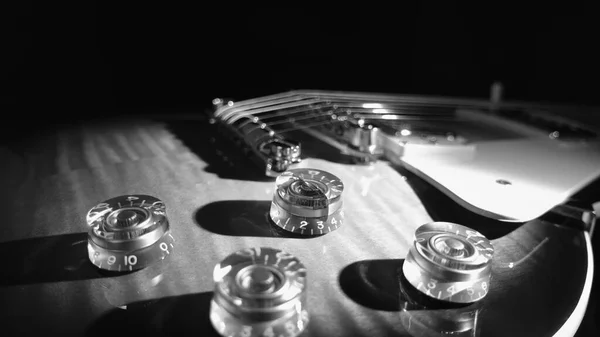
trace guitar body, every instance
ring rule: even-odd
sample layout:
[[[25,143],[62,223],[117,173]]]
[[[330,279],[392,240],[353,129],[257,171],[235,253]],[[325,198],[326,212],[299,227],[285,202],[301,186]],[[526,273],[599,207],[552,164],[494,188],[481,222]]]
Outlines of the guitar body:
[[[182,121],[153,119],[137,120],[113,120],[63,128],[40,135],[20,145],[2,147],[2,158],[6,158],[2,180],[5,218],[0,229],[0,250],[3,260],[0,294],[3,328],[21,334],[59,333],[95,336],[131,331],[152,336],[219,336],[209,322],[209,308],[214,289],[213,270],[216,264],[232,252],[251,247],[271,247],[293,253],[307,268],[307,309],[311,320],[303,336],[437,336],[454,329],[468,335],[495,336],[549,336],[574,334],[585,312],[593,275],[593,262],[588,232],[538,219],[506,223],[471,211],[413,171],[396,163],[381,160],[367,165],[358,165],[335,148],[301,132],[304,158],[299,166],[332,172],[344,182],[345,223],[338,229],[323,236],[302,238],[286,235],[268,220],[268,212],[276,185],[240,151],[221,137],[207,120]],[[420,225],[434,221],[453,221],[478,230],[490,238],[495,249],[489,293],[477,306],[455,309],[402,310],[399,293],[402,266],[412,244],[414,232]],[[88,259],[86,212],[95,205],[116,195],[149,194],[164,200],[176,247],[166,259],[139,271],[117,275],[100,272]],[[468,323],[453,321],[447,317],[460,317],[461,312],[469,312]]]

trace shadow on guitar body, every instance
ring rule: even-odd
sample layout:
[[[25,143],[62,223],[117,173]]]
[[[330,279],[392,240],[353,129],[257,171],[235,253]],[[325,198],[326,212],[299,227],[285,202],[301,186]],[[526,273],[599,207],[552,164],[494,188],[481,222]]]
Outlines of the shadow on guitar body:
[[[125,332],[133,332],[137,335],[144,336],[181,336],[186,335],[214,337],[220,336],[213,327],[209,319],[210,303],[214,292],[202,292],[204,293],[189,294],[131,303],[121,308],[115,308],[109,311],[92,323],[86,330],[85,336],[93,337],[98,336],[108,336]]]
[[[243,150],[237,147],[234,143],[218,133],[217,126],[208,124],[208,121],[170,121],[165,123],[168,130],[186,147],[208,165],[203,169],[207,172],[216,174],[221,178],[228,179],[250,181],[271,181],[274,179],[264,175],[264,174],[249,157],[244,155]]]
[[[305,239],[319,237],[317,236],[305,236],[285,231],[273,223],[269,216],[271,200],[228,200],[210,203],[202,207],[195,213],[194,220],[199,226],[213,233],[230,236],[270,237],[291,238],[300,238]]]
[[[112,276],[116,275],[115,273],[100,271],[89,261],[87,247],[87,233],[75,233],[0,243],[0,256],[11,256],[3,261],[2,276],[0,280],[0,286],[8,286],[55,282],[87,280]],[[117,275],[125,275],[124,272]]]
[[[381,260],[367,260],[355,262],[345,267],[341,272],[339,276],[339,283],[342,290],[350,299],[361,305],[372,309],[393,312],[400,311],[400,276],[402,272],[402,267],[404,259],[383,259]]]
[[[455,304],[428,299],[408,283],[402,272],[404,259],[383,259],[379,260],[367,260],[355,262],[345,267],[341,272],[339,278],[340,287],[347,296],[360,305],[379,311],[395,312],[403,329],[411,336],[443,336],[449,334],[459,334],[468,333],[476,328],[475,320],[481,305],[475,304]]]
[[[204,169],[207,172],[217,174],[220,178],[249,181],[274,181],[274,178],[265,176],[265,163],[257,163],[252,160],[253,155],[244,153],[244,149],[218,131],[217,125],[212,125],[205,121],[198,120],[194,121],[172,121],[166,122],[166,128],[190,150],[208,164]],[[339,163],[352,164],[356,163],[355,158],[341,153],[341,151],[302,132],[297,132],[286,133],[286,137],[300,142],[302,147],[302,158],[311,157]]]
[[[581,297],[586,278],[587,266],[587,250],[581,232],[575,229],[558,226],[536,219],[491,242],[495,250],[491,266],[491,278],[487,295],[480,301],[467,305],[444,302],[425,296],[406,281],[402,271],[403,260],[367,260],[351,263],[340,272],[339,283],[342,290],[350,299],[363,306],[379,311],[398,312],[404,328],[413,336],[439,336],[467,329],[475,329],[484,336],[552,336],[570,319]],[[414,324],[420,320],[420,327]]]
[[[414,174],[401,167],[396,167],[397,171],[408,179],[406,180],[420,200],[433,221],[453,222],[474,229],[478,231],[491,240],[502,237],[523,225],[523,223],[517,222],[505,222],[492,219],[475,213],[460,205],[438,189]]]

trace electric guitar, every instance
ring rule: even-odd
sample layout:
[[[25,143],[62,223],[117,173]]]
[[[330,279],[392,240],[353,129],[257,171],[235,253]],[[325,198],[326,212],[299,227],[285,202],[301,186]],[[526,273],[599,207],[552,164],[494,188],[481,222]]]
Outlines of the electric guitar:
[[[589,200],[589,188],[600,175],[600,150],[596,130],[561,118],[561,109],[540,105],[426,97],[335,92],[296,91],[237,102],[214,99],[214,109],[206,117],[200,114],[153,114],[141,119],[125,118],[91,122],[38,135],[28,143],[0,148],[7,164],[2,175],[5,220],[1,230],[0,251],[4,259],[0,290],[3,307],[3,324],[8,331],[26,335],[53,332],[91,336],[132,332],[149,335],[330,336],[434,336],[452,334],[480,336],[574,336],[585,312],[593,278],[593,257],[589,238],[595,223],[594,200]],[[240,311],[237,331],[216,317],[216,299],[227,270],[223,260],[236,252],[248,252],[253,259],[265,256],[258,248],[286,251],[302,262],[302,322],[276,331],[254,324],[252,316]],[[490,240],[494,254],[488,263],[490,276],[477,300],[460,306],[436,300],[438,281],[410,288],[404,274],[421,225],[444,222],[465,226]],[[122,195],[132,204],[145,195],[160,198],[160,209],[150,211],[168,217],[170,239],[155,246],[163,258],[152,261],[137,253],[117,250],[105,260],[93,253],[90,225],[109,212],[103,201]],[[274,207],[282,182],[290,170],[315,175],[329,173],[344,184],[328,186],[343,195],[342,216],[327,226],[314,222],[325,234],[312,235],[286,225]],[[114,220],[114,227],[130,225],[136,214],[121,212]],[[313,183],[309,193],[320,193]],[[473,296],[471,287],[464,292]]]

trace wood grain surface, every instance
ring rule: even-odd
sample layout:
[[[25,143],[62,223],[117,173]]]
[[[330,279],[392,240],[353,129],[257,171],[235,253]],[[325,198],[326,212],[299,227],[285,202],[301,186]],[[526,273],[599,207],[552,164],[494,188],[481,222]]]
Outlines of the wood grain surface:
[[[436,329],[417,325],[407,326],[398,303],[398,272],[418,226],[440,218],[448,208],[461,209],[439,196],[426,203],[420,193],[429,188],[416,178],[385,162],[364,166],[335,159],[322,144],[307,147],[308,158],[301,165],[332,172],[345,182],[344,205],[346,220],[343,226],[330,234],[313,238],[292,238],[275,229],[266,219],[275,183],[252,173],[249,162],[213,134],[206,124],[189,122],[167,123],[148,120],[124,120],[67,126],[31,136],[27,141],[0,147],[0,156],[3,160],[1,180],[4,217],[0,230],[0,251],[4,263],[0,285],[3,325],[18,334],[30,335],[57,332],[78,335],[114,334],[131,329],[149,335],[216,335],[207,318],[213,287],[212,270],[219,261],[235,251],[250,247],[270,247],[284,250],[298,257],[308,269],[308,307],[311,322],[303,336],[344,336],[437,335]],[[537,221],[516,228],[500,223],[490,223],[467,214],[465,218],[474,221],[463,225],[488,228],[496,251],[491,291],[478,312],[477,334],[487,336],[552,335],[567,319],[577,303],[585,277],[587,260],[583,236],[577,231]],[[165,202],[176,246],[173,254],[163,261],[143,270],[125,275],[106,275],[97,271],[87,259],[85,215],[89,209],[101,201],[123,194],[144,194],[156,196]],[[434,312],[419,312],[428,317]]]

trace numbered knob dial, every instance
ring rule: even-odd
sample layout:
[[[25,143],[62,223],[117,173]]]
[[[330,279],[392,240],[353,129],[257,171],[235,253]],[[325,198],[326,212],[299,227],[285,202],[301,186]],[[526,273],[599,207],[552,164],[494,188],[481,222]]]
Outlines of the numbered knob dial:
[[[403,274],[410,284],[426,296],[438,300],[456,303],[470,303],[482,299],[489,291],[491,271],[491,261],[494,250],[488,239],[478,232],[461,225],[445,222],[434,222],[421,226],[416,230],[414,243],[409,252],[403,264]]]
[[[283,251],[265,247],[246,249],[233,253],[216,265],[213,275],[215,284],[214,294],[210,309],[210,319],[213,326],[221,335],[245,337],[256,336],[295,336],[301,333],[306,327],[309,320],[306,308],[306,270],[304,266],[297,258]]]
[[[270,210],[270,217],[276,225],[287,231],[303,235],[321,235],[333,231],[343,224],[344,218],[342,207],[342,194],[344,186],[342,180],[330,173],[323,171],[311,169],[294,169],[282,173],[276,180],[276,188]]]
[[[90,261],[100,269],[119,272],[138,270],[164,258],[173,252],[174,240],[169,230],[169,224],[166,214],[165,204],[160,200],[154,197],[145,195],[129,195],[116,197],[94,206],[88,213],[86,219],[90,228],[88,234],[88,253]]]

